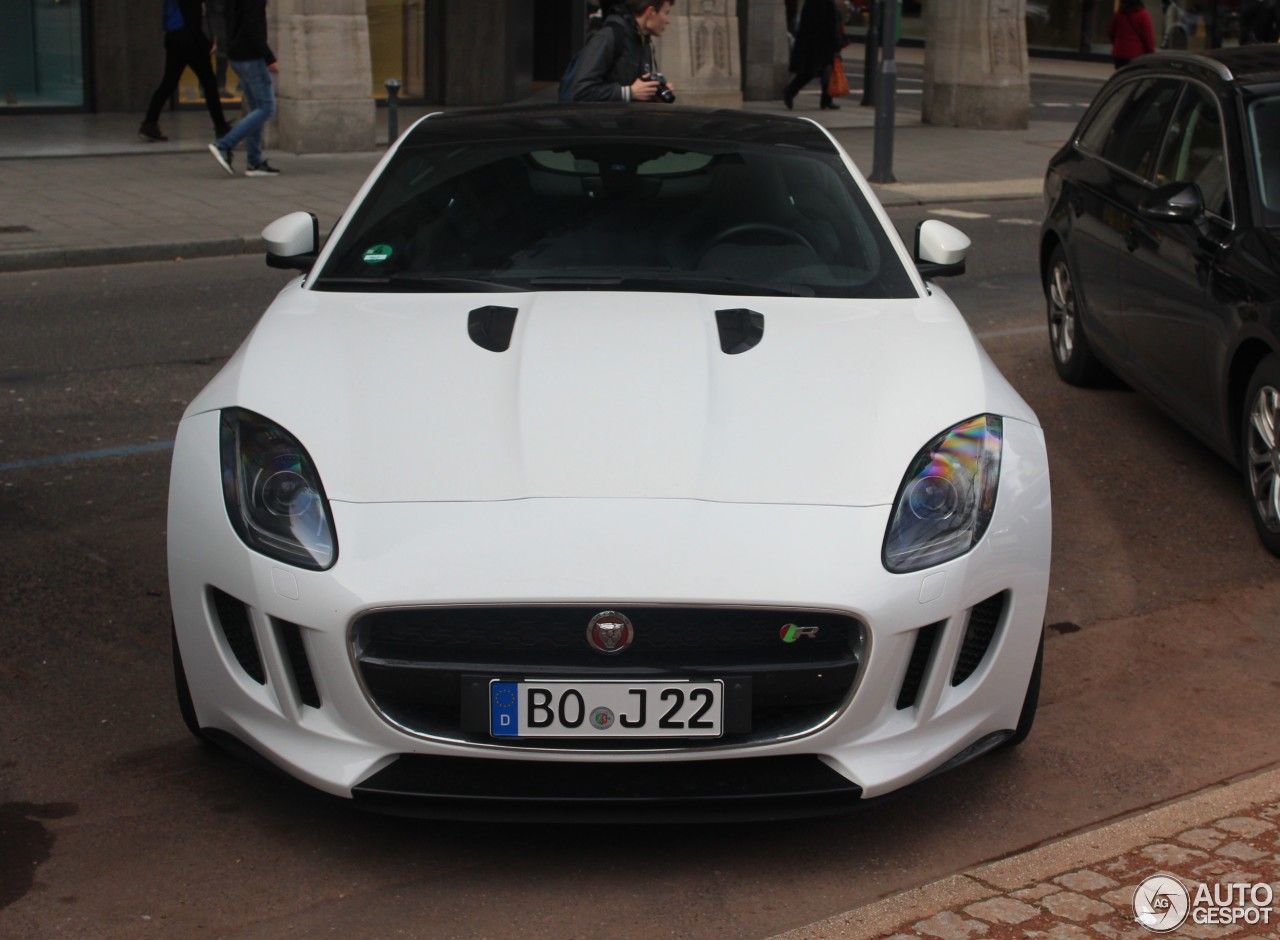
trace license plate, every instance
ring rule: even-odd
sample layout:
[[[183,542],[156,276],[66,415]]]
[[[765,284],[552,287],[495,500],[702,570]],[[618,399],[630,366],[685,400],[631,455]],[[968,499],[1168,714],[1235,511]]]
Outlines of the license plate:
[[[723,681],[543,681],[513,682],[494,680],[490,683],[490,729],[493,737],[558,737],[671,738],[718,737],[722,734],[723,712]]]

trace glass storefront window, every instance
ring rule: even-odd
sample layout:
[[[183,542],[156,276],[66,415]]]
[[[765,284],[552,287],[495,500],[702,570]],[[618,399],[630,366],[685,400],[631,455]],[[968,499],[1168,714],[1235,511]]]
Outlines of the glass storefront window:
[[[424,98],[426,41],[425,36],[425,0],[367,0],[371,63],[371,90],[375,98],[386,99],[385,80],[396,79],[401,82],[400,98]]]
[[[5,3],[4,27],[0,32],[0,85],[4,107],[82,107],[85,103],[81,0],[11,0]]]

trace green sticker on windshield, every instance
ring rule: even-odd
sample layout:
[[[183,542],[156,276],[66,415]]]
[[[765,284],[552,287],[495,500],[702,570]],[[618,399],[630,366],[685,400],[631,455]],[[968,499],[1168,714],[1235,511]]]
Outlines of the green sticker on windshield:
[[[371,247],[366,250],[363,256],[363,261],[370,264],[386,262],[390,257],[393,250],[390,245],[380,244]]]

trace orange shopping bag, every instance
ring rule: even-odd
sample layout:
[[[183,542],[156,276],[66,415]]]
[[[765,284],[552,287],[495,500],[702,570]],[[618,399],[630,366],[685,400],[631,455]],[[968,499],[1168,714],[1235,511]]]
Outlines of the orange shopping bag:
[[[838,54],[834,59],[834,63],[827,91],[832,98],[847,95],[850,91],[850,87],[844,72],[841,58]]]

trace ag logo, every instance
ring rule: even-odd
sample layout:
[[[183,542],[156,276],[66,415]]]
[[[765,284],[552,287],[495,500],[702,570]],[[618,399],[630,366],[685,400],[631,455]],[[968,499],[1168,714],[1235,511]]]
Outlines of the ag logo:
[[[1152,932],[1165,933],[1175,930],[1183,924],[1187,918],[1190,904],[1190,896],[1183,884],[1175,877],[1165,874],[1157,874],[1144,879],[1137,887],[1133,901],[1136,919],[1140,924]]]
[[[794,643],[800,639],[816,639],[819,633],[820,628],[817,626],[804,626],[793,624],[787,624],[782,627],[779,633],[780,639],[785,643]]]

